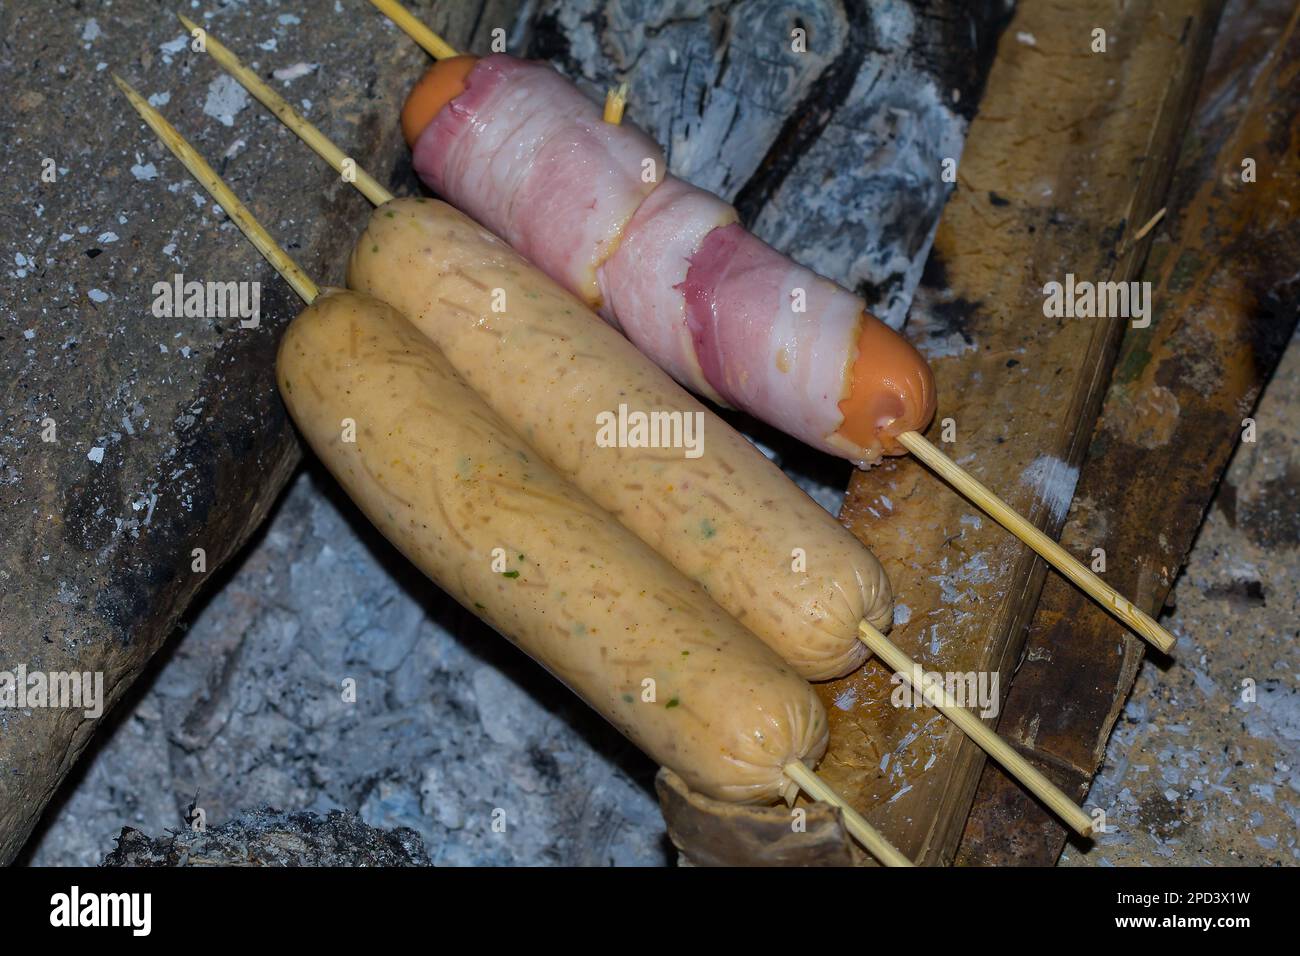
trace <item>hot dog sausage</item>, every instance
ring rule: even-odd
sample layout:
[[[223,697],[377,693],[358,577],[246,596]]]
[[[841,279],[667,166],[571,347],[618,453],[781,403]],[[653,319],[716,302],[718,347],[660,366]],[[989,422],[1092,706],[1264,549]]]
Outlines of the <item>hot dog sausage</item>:
[[[794,791],[781,769],[792,759],[816,762],[827,744],[827,717],[811,687],[762,643],[727,615],[701,590],[544,464],[461,379],[438,350],[391,307],[355,292],[326,292],[292,322],[283,339],[276,364],[279,387],[292,416],[316,452],[373,523],[419,568],[468,609],[495,627],[582,697],[651,757],[682,775],[696,790],[730,802],[769,803]],[[494,548],[504,548],[510,570],[493,571]],[[343,419],[355,422],[355,442],[344,441]],[[647,679],[654,681],[654,701],[643,700]]]
[[[905,454],[897,435],[924,428],[935,412],[935,388],[928,364],[908,342],[869,313],[862,298],[795,263],[734,222],[734,213],[717,197],[672,177],[637,175],[662,163],[660,150],[631,124],[601,124],[599,107],[550,67],[497,53],[479,60],[463,57],[435,64],[409,97],[402,116],[416,171],[430,187],[506,240],[565,287],[595,306],[592,279],[602,295],[599,311],[663,368],[693,391],[744,410],[817,448],[866,466],[885,454]]]
[[[827,679],[854,670],[868,656],[856,633],[863,616],[879,629],[890,626],[893,599],[883,569],[866,548],[733,429],[691,397],[614,330],[500,240],[454,208],[435,200],[395,200],[376,210],[352,254],[348,285],[388,301],[431,338],[468,382],[547,461],[708,593],[809,679]],[[615,415],[621,407],[635,412],[673,412],[703,422],[702,455],[691,458],[681,448],[599,447],[598,415]]]

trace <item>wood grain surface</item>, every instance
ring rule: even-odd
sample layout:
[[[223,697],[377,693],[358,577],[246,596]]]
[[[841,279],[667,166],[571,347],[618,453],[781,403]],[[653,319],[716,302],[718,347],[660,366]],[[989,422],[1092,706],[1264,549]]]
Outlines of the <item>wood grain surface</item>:
[[[1167,213],[1158,230],[1142,278],[1151,282],[1157,306],[1152,327],[1127,333],[1061,540],[1076,555],[1105,548],[1108,580],[1152,614],[1162,606],[1192,546],[1205,509],[1255,403],[1296,327],[1300,304],[1294,265],[1300,255],[1300,228],[1292,204],[1300,178],[1300,10],[1292,2],[1233,2],[1227,8],[1170,192]],[[1047,582],[998,728],[1026,753],[1056,769],[1066,791],[1082,798],[1103,758],[1107,740],[1133,683],[1145,647],[1054,574]],[[983,774],[957,859],[962,864],[1051,865],[1060,854],[1067,834],[998,769],[988,765]],[[1243,182],[1243,160],[1255,161],[1255,182]]]
[[[1023,2],[1006,31],[961,163],[960,186],[944,214],[929,267],[930,283],[913,310],[917,333],[927,320],[949,354],[932,361],[940,391],[939,419],[953,418],[957,441],[940,447],[1053,536],[1063,523],[1125,321],[1117,318],[1046,318],[1043,285],[1073,275],[1091,281],[1135,279],[1150,240],[1125,241],[1160,209],[1219,13],[1217,2],[1058,3]],[[842,518],[880,555],[911,618],[893,631],[896,643],[932,671],[998,673],[1002,691],[1020,655],[1044,575],[1043,562],[913,461],[902,460],[854,477]],[[890,673],[874,661],[863,672],[821,688],[832,715],[832,747],[822,771],[907,853],[924,864],[952,862],[978,780],[984,756],[934,711],[892,707]],[[1094,28],[1107,31],[1106,53],[1091,52]],[[1039,769],[1059,780],[1058,768],[1043,763]],[[929,437],[941,440],[938,422]]]

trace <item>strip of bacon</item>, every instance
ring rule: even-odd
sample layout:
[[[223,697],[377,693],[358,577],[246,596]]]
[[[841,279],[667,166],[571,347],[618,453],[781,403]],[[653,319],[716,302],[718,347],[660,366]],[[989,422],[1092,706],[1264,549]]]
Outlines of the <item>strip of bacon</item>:
[[[412,153],[415,170],[428,185],[503,238],[542,269],[594,307],[601,301],[595,269],[614,252],[629,220],[666,172],[662,149],[633,126],[604,124],[599,108],[550,66],[495,53],[479,61],[467,76],[465,91],[439,112],[417,139]]]
[[[665,173],[663,152],[635,126],[604,124],[598,107],[550,66],[497,54],[476,62],[465,77],[464,89],[437,112],[414,143],[414,166],[423,180],[588,303],[683,385],[717,402],[740,408],[821,450],[867,466],[884,454],[904,454],[896,435],[926,426],[935,408],[934,380],[923,358],[904,339],[868,313],[862,299],[779,253],[739,226],[734,209],[715,196]]]

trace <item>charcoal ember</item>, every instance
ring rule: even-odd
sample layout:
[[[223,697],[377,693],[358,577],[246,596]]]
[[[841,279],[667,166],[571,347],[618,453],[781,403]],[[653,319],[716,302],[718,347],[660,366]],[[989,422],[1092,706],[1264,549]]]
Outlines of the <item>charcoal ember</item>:
[[[123,827],[115,849],[105,856],[103,867],[266,866],[396,867],[432,865],[421,837],[408,827],[386,830],[366,825],[356,814],[336,810],[324,815],[307,812],[284,812],[266,808],[246,811],[226,823],[202,830],[186,829],[152,838],[136,828]]]
[[[531,56],[548,59],[598,99],[620,80],[629,83],[628,117],[664,146],[671,172],[734,203],[743,220],[758,236],[805,265],[861,294],[875,313],[894,328],[902,326],[944,206],[956,182],[936,174],[948,159],[957,164],[1003,29],[1014,7],[1004,0],[964,3],[936,0],[875,4],[862,0],[765,0],[704,4],[666,4],[653,0],[545,0],[519,30]]]

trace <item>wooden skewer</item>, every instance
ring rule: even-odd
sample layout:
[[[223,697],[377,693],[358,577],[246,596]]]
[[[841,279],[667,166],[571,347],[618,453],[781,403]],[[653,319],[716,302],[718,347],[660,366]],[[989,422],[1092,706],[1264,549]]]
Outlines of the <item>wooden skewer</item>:
[[[1168,653],[1176,643],[1173,636],[1148,615],[1099,578],[1095,574],[944,454],[918,432],[908,431],[898,436],[899,442],[961,493],[1032,549],[1093,598],[1105,609],[1162,652]],[[626,83],[607,94],[604,121],[615,124],[621,122],[627,87]],[[1160,219],[1158,214],[1138,235],[1143,235]]]
[[[1026,544],[1113,615],[1162,652],[1167,653],[1174,647],[1175,638],[1147,614],[1099,578],[1085,566],[917,432],[909,431],[897,436],[900,443],[977,506]]]
[[[607,123],[613,125],[621,124],[625,111],[628,93],[628,84],[624,82],[608,91],[604,107],[603,119]]]
[[[888,866],[911,867],[913,863],[884,838],[867,820],[845,801],[802,761],[793,761],[784,767],[784,772],[812,798],[837,807],[842,813],[845,827],[872,855]]]
[[[1032,549],[1099,603],[1106,610],[1162,652],[1168,654],[1175,642],[1175,638],[1148,615],[1099,578],[1095,574],[944,454],[918,432],[908,431],[898,436],[899,442],[973,503]],[[606,122],[618,124],[621,120],[626,98],[627,83],[607,94],[604,116]],[[1155,225],[1165,210],[1161,210],[1133,239],[1138,240]]]
[[[861,639],[884,663],[900,675],[933,706],[937,708],[991,757],[1053,810],[1071,829],[1085,837],[1091,836],[1094,822],[1080,807],[970,711],[958,704],[941,684],[926,680],[921,667],[868,622],[862,621],[859,625]]]
[[[371,0],[372,4],[387,16],[431,55],[439,60],[457,56],[457,51],[415,17],[400,4],[392,0]]]
[[[248,239],[304,300],[310,303],[318,294],[317,286],[276,243],[244,205],[230,190],[198,152],[155,110],[128,84],[116,74],[112,74],[112,79],[147,123],[237,225]]]
[[[237,56],[210,33],[204,30],[206,51],[246,89],[300,137],[338,172],[346,177],[375,205],[380,205],[394,198],[390,192],[345,154],[256,74],[242,63]],[[177,14],[178,18],[192,34],[201,28],[183,15]]]
[[[119,76],[113,73],[112,78],[140,115],[189,171],[230,216],[278,273],[285,279],[309,306],[319,294],[318,287],[277,244],[203,158],[164,117]],[[912,866],[911,862],[895,848],[802,761],[793,761],[782,768],[787,776],[814,798],[838,807],[844,815],[846,829],[875,857],[888,866]]]

